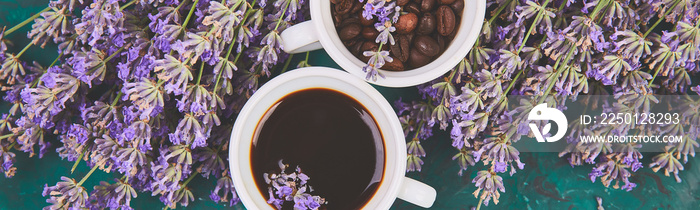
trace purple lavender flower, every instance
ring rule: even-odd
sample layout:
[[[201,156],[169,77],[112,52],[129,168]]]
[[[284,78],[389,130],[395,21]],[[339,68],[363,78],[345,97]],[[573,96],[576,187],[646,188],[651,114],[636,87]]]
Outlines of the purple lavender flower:
[[[700,146],[700,145],[697,141],[697,136],[696,131],[692,131],[683,136],[682,142],[676,143],[675,147],[679,153],[679,155],[683,155],[683,163],[687,163],[688,161],[688,155],[695,157],[695,148],[699,146]]]
[[[137,166],[142,166],[146,164],[147,159],[146,154],[137,148],[129,147],[120,148],[113,157],[114,162],[119,172],[123,173],[128,176],[132,176],[137,174]]]
[[[5,149],[0,146],[0,172],[4,173],[6,178],[10,178],[14,176],[15,174],[16,169],[13,165],[15,161],[15,153],[9,151],[8,152],[9,148]]]
[[[5,54],[4,57],[5,57],[0,68],[0,79],[7,80],[7,84],[15,84],[18,76],[26,74],[25,70],[24,63],[20,61],[18,55],[10,54]]]
[[[392,23],[387,21],[382,24],[378,23],[374,26],[379,32],[379,34],[375,40],[376,43],[381,43],[385,44],[389,43],[393,46],[395,44],[395,40],[392,34],[390,34],[396,30]]]
[[[619,188],[619,182],[622,181],[625,185],[621,188],[628,191],[632,190],[636,185],[636,184],[630,182],[629,178],[632,174],[626,169],[630,167],[629,166],[621,162],[618,157],[614,157],[610,154],[604,157],[605,160],[597,164],[589,175],[591,181],[595,182],[596,178],[600,177],[602,182],[604,186],[608,187],[614,179],[616,181],[615,185],[612,187],[616,189]]]
[[[476,162],[475,161],[472,155],[471,156],[472,153],[465,149],[460,149],[460,152],[452,157],[452,160],[457,160],[460,167],[460,169],[458,173],[459,176],[462,176],[464,170],[465,171],[466,170],[468,166],[474,166]]]
[[[62,177],[60,182],[53,186],[49,186],[45,185],[42,195],[46,198],[48,195],[47,203],[50,203],[52,205],[42,208],[45,210],[51,210],[67,208],[80,208],[85,206],[88,202],[88,194],[84,187],[80,186],[75,180],[67,177]]]
[[[160,199],[164,204],[170,208],[176,209],[175,208],[178,203],[183,206],[188,206],[190,201],[194,201],[194,195],[190,189],[189,190],[189,186],[184,188],[180,188],[180,189],[173,192],[169,192],[165,194],[161,195]]]
[[[658,74],[664,76],[668,76],[676,66],[680,64],[678,61],[682,58],[682,53],[678,51],[678,47],[680,43],[678,40],[674,40],[667,43],[662,41],[662,38],[655,34],[653,34],[650,38],[656,47],[651,55],[652,62],[649,63],[649,68],[659,73]]]
[[[415,171],[419,171],[420,172],[424,163],[419,156],[418,156],[414,154],[409,154],[407,158],[407,172]]]
[[[604,51],[610,43],[606,42],[602,32],[602,28],[595,23],[590,17],[572,16],[573,20],[569,26],[562,32],[566,34],[571,33],[579,34],[580,35],[579,39],[575,42],[576,46],[580,48],[583,51],[587,51],[591,47],[596,50],[600,52]]]
[[[651,49],[652,42],[644,39],[641,35],[630,30],[625,30],[623,31],[617,31],[610,37],[614,41],[613,43],[615,47],[612,51],[620,53],[626,58],[633,58],[632,61],[637,61],[644,56],[651,54]],[[622,36],[622,38],[618,37]]]
[[[480,198],[487,207],[491,199],[497,205],[499,201],[500,195],[498,191],[505,192],[505,189],[503,185],[503,181],[501,177],[494,172],[490,170],[482,170],[477,173],[476,177],[471,181],[476,184],[477,190],[473,194],[476,198]]]
[[[417,138],[407,143],[407,146],[408,154],[412,154],[417,156],[420,157],[425,157],[425,151],[421,145],[419,140]]]
[[[81,6],[80,5],[82,2],[78,0],[52,0],[48,3],[50,7],[65,8],[72,12],[76,6],[76,3],[78,3],[77,6]]]
[[[92,88],[92,81],[96,79],[98,84],[104,80],[106,72],[105,58],[105,54],[98,50],[86,51],[88,52],[83,51],[75,52],[73,57],[69,58],[67,62],[72,65],[73,69],[74,69],[73,74],[75,76]]]
[[[278,209],[282,209],[283,204],[288,201],[294,201],[294,209],[316,209],[327,202],[319,196],[313,196],[309,193],[313,192],[312,188],[306,184],[310,177],[303,173],[300,167],[298,167],[291,173],[286,173],[287,166],[280,160],[278,164],[280,168],[280,174],[272,174],[264,173],[264,177],[265,181],[268,185],[268,192],[269,196],[268,203],[273,205]]]
[[[217,37],[222,38],[224,42],[228,43],[232,42],[235,37],[235,29],[242,20],[243,18],[243,14],[246,13],[247,5],[243,4],[242,5],[243,1],[235,1],[232,3],[228,3],[228,5],[232,5],[231,7],[215,1],[211,1],[208,9],[209,15],[203,19],[202,24],[206,26],[212,25],[215,29],[214,33]]]
[[[282,45],[282,40],[277,31],[272,31],[266,35],[262,38],[261,43],[262,47],[260,49],[257,54],[256,60],[260,64],[265,75],[269,76],[270,74],[269,70],[271,66],[277,63],[279,59],[279,53],[281,53]]]
[[[510,145],[509,141],[503,139],[499,137],[491,137],[484,140],[484,145],[478,150],[474,154],[476,160],[481,159],[481,154],[486,153],[487,161],[493,161],[497,163],[501,163],[510,165],[510,174],[511,176],[516,172],[512,162],[515,162],[519,169],[523,169],[525,164],[520,161],[519,155],[519,151],[514,147]]]
[[[120,115],[115,107],[101,101],[95,101],[93,106],[86,108],[81,116],[84,122],[91,122],[93,125],[105,128],[111,123],[115,121],[120,119]]]
[[[536,22],[532,24],[537,25],[541,25],[540,33],[552,31],[552,21],[551,19],[556,17],[555,13],[551,11],[548,11],[545,7],[534,1],[527,1],[525,6],[517,6],[517,13],[516,15],[518,18],[514,24],[520,27],[523,27],[523,22],[527,19],[529,19],[541,13],[544,14],[539,18],[535,18]],[[541,24],[542,21],[544,21],[544,24]]]
[[[619,56],[611,55],[607,55],[601,63],[594,65],[594,68],[597,69],[596,78],[597,80],[601,80],[605,85],[612,85],[616,83],[618,75],[620,75],[625,71],[629,71],[633,70],[632,67],[626,60]]]
[[[146,119],[150,118],[150,114],[155,110],[164,106],[164,99],[168,96],[163,94],[163,91],[160,84],[155,84],[152,80],[145,78],[141,78],[141,80],[129,83],[125,83],[122,91],[125,94],[124,99],[129,99],[137,108],[141,112],[140,119]]]
[[[38,18],[34,20],[36,22],[32,25],[32,29],[27,35],[27,37],[31,38],[34,45],[39,45],[43,48],[47,42],[49,37],[52,37],[55,43],[57,41],[59,36],[62,35],[67,34],[73,31],[73,26],[69,18],[70,14],[66,12],[66,7],[59,9],[52,7],[51,10],[41,13],[42,18]]]
[[[180,16],[179,12],[175,7],[169,6],[162,6],[157,8],[158,13],[154,14],[148,14],[148,17],[151,22],[149,24],[149,28],[154,32],[161,34],[165,32],[164,26],[169,23],[175,23],[180,24]]]
[[[136,190],[129,184],[119,179],[115,179],[115,184],[110,184],[104,181],[100,182],[100,185],[94,186],[94,190],[91,192],[90,197],[92,207],[97,208],[124,209],[132,209],[130,206],[130,202],[132,198],[136,198],[137,196]]]
[[[6,57],[6,52],[5,52],[7,49],[7,45],[5,44],[4,37],[5,30],[3,29],[4,30],[0,30],[0,60],[4,61]]]
[[[288,22],[296,19],[297,15],[297,11],[303,6],[300,4],[304,3],[304,0],[276,0],[273,5],[274,7],[278,9],[276,14],[272,16],[279,17],[283,17],[283,20]],[[284,16],[281,15],[284,14]]]
[[[373,19],[375,15],[377,15],[382,8],[383,10],[384,4],[387,2],[385,1],[371,1],[373,2],[368,1],[363,7],[363,11],[362,15],[365,19],[369,20]],[[359,1],[362,2],[364,1]]]
[[[41,85],[36,88],[28,88],[23,90],[21,94],[23,100],[27,105],[29,119],[40,119],[42,120],[40,124],[43,127],[47,127],[50,119],[64,109],[67,101],[72,100],[79,87],[78,79],[72,76],[66,74],[46,73],[43,78],[51,79],[53,83],[46,83],[47,86]]]
[[[19,135],[16,140],[17,143],[20,147],[20,151],[28,152],[30,157],[36,155],[34,148],[38,143],[40,146],[45,145],[44,137],[42,128],[38,125],[34,124],[30,119],[25,116],[21,116],[15,123],[18,130],[23,130],[24,132]],[[39,154],[41,155],[42,150]]]
[[[210,174],[221,174],[227,168],[226,159],[224,159],[225,155],[226,155],[224,150],[219,151],[216,149],[209,147],[200,147],[193,152],[195,160],[202,163],[201,167],[202,175],[208,178]]]
[[[170,55],[165,55],[165,58],[160,60],[155,61],[154,66],[155,64],[154,71],[158,73],[158,79],[166,82],[165,89],[166,93],[175,93],[175,95],[179,95],[183,94],[187,86],[187,83],[193,79],[193,76],[190,70],[190,67],[186,65],[186,62],[183,62]]]
[[[376,43],[380,43],[380,47],[375,51],[367,51],[363,52],[363,55],[369,58],[366,65],[361,69],[367,73],[366,80],[372,79],[373,81],[377,81],[377,76],[384,78],[384,75],[377,71],[387,62],[391,62],[394,60],[389,56],[389,52],[381,50],[381,45],[390,44],[395,44],[395,39],[391,33],[397,29],[392,25],[397,22],[399,17],[401,8],[396,6],[396,2],[392,2],[383,0],[374,1],[368,0],[363,7],[363,18],[370,20],[376,17],[377,21],[374,26],[377,31],[379,31],[379,34],[375,40]]]
[[[98,137],[93,141],[96,147],[96,151],[90,156],[98,162],[103,162],[107,165],[113,165],[114,162],[112,157],[116,157],[116,152],[120,149],[120,145],[112,138],[108,134],[104,134],[100,137]]]
[[[82,16],[75,25],[75,30],[83,44],[95,45],[100,41],[105,41],[105,35],[113,34],[117,32],[118,28],[115,27],[122,25],[124,18],[117,0],[97,0],[82,10]]]
[[[203,115],[207,112],[210,112],[210,108],[215,106],[211,93],[207,89],[200,85],[189,85],[182,96],[182,100],[178,101],[177,106],[180,112],[185,113],[191,113],[197,116]]]
[[[174,133],[169,134],[170,141],[174,144],[185,144],[189,145],[193,148],[205,146],[208,145],[206,141],[211,131],[211,127],[203,125],[193,115],[189,114],[185,114],[184,118],[180,120]]]
[[[168,192],[173,192],[180,189],[179,183],[182,178],[183,165],[177,164],[169,164],[164,157],[160,156],[157,165],[153,166],[151,176],[154,181],[150,184],[153,190],[151,195],[164,194]]]
[[[208,33],[204,32],[196,32],[198,33],[187,32],[185,35],[186,39],[183,41],[177,40],[173,45],[173,49],[177,51],[181,55],[180,59],[188,59],[190,64],[195,64],[198,60],[204,53],[204,52],[212,49],[212,44],[209,38],[205,37]],[[172,59],[166,61],[174,64],[178,60]],[[186,61],[184,64],[186,65]]]
[[[210,198],[215,202],[228,202],[230,206],[237,204],[240,200],[234,188],[231,178],[228,174],[228,170],[226,170],[225,175],[217,180],[215,188],[211,191]]]
[[[384,75],[377,71],[387,62],[392,62],[393,58],[389,57],[389,51],[381,51],[377,52],[371,51],[365,51],[362,55],[369,57],[369,62],[368,60],[367,65],[362,68],[363,71],[367,73],[365,80],[373,79],[372,80],[377,81],[377,76],[384,78]]]
[[[517,55],[512,51],[502,49],[499,52],[500,55],[499,59],[496,63],[492,64],[492,68],[494,68],[494,74],[498,74],[506,77],[510,77],[512,73],[523,68],[522,58]]]
[[[480,71],[482,72],[475,72],[474,77],[482,84],[480,88],[485,91],[484,94],[489,97],[498,97],[502,95],[503,93],[501,82],[500,80],[495,77],[495,75],[488,71],[484,70]]]

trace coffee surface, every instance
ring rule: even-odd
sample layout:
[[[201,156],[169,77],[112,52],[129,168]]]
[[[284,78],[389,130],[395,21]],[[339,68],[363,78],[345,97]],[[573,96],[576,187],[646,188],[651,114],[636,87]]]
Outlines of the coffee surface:
[[[259,190],[268,199],[268,186],[263,178],[263,173],[279,173],[278,160],[283,159],[290,167],[286,170],[294,170],[297,165],[311,178],[307,184],[313,188],[312,195],[318,195],[326,199],[328,209],[359,209],[374,195],[381,181],[384,170],[385,158],[383,141],[378,125],[367,109],[354,99],[342,93],[327,89],[307,89],[292,93],[282,98],[269,109],[258,124],[253,139],[251,154],[251,163],[254,177]],[[293,209],[288,201],[284,208]]]

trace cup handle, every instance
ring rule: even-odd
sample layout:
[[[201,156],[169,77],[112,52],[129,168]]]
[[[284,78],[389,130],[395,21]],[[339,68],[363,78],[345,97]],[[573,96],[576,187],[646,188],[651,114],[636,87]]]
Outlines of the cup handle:
[[[284,30],[280,35],[282,42],[282,49],[289,54],[293,54],[315,50],[322,49],[322,45],[321,45],[317,36],[317,30],[312,20],[309,20],[304,22],[294,25]]]
[[[404,177],[402,183],[401,188],[398,194],[398,198],[408,202],[419,206],[425,208],[430,208],[433,204],[436,198],[437,193],[435,189],[428,185],[408,177]]]

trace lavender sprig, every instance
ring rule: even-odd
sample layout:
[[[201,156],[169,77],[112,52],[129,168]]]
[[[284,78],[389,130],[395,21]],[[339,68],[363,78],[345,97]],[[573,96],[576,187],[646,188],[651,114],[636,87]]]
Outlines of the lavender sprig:
[[[402,7],[397,6],[395,2],[383,0],[367,0],[363,7],[362,17],[368,20],[371,20],[377,17],[377,23],[374,24],[375,29],[380,33],[374,41],[379,44],[377,51],[367,51],[363,52],[363,55],[369,58],[366,65],[361,69],[366,73],[366,80],[376,81],[378,77],[384,78],[384,75],[378,71],[385,63],[394,61],[387,50],[382,50],[385,44],[395,45],[395,40],[392,34],[396,29],[393,25],[397,22]],[[360,2],[364,2],[364,0],[360,0]]]
[[[301,168],[297,166],[293,172],[288,174],[286,171],[288,165],[284,164],[282,159],[277,163],[280,168],[280,174],[272,174],[264,173],[264,177],[265,181],[268,185],[268,192],[269,196],[268,203],[274,205],[277,209],[281,209],[285,202],[294,201],[294,209],[304,210],[307,209],[315,210],[328,202],[319,196],[312,196],[313,189],[306,183],[311,178],[303,173]]]

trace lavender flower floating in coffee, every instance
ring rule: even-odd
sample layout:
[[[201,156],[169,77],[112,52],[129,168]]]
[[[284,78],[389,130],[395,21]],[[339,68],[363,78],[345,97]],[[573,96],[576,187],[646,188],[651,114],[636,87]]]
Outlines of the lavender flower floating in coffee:
[[[313,188],[306,182],[311,178],[303,173],[301,168],[298,165],[295,170],[287,175],[286,170],[288,165],[284,164],[282,159],[278,163],[280,170],[279,174],[274,173],[270,174],[266,173],[263,175],[265,182],[269,185],[268,190],[269,196],[268,203],[273,205],[278,209],[283,209],[285,202],[290,201],[294,203],[293,207],[295,210],[316,209],[328,202],[319,196],[314,196],[309,193],[313,193]]]
[[[376,0],[333,0],[332,12],[339,37],[352,54],[367,64],[362,70],[367,73],[366,79],[376,80],[378,76],[383,77],[379,69],[395,71],[401,71],[415,69],[426,65],[441,55],[457,33],[460,19],[464,6],[464,0],[404,0],[398,1]]]

